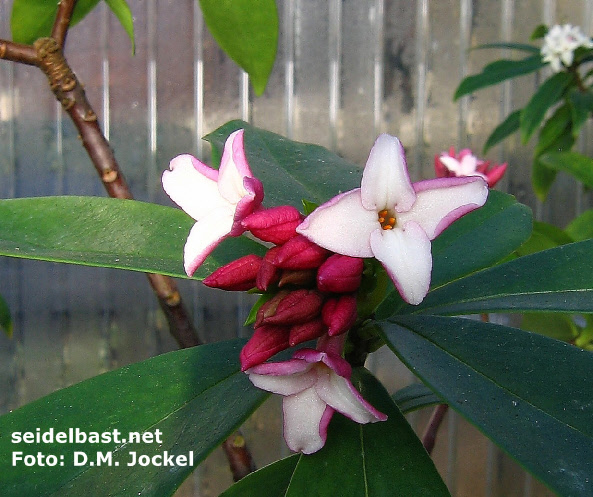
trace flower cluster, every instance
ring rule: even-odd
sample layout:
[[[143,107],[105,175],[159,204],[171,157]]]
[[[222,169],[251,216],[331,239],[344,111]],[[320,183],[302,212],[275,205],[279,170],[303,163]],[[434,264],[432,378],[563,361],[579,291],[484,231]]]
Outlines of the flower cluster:
[[[544,39],[544,44],[541,50],[541,55],[544,62],[549,63],[554,72],[559,72],[573,64],[574,58],[574,52],[581,47],[589,49],[593,47],[593,43],[590,38],[584,35],[578,26],[573,26],[569,24],[563,25],[555,25],[550,28]]]
[[[503,176],[506,171],[507,163],[491,165],[490,161],[485,161],[477,158],[469,148],[462,149],[457,155],[454,147],[451,147],[448,152],[443,152],[439,155],[435,155],[434,163],[436,176],[440,178],[453,177],[478,176],[487,181],[489,187],[493,188],[496,184]]]
[[[263,191],[261,183],[252,175],[243,147],[244,132],[240,129],[227,138],[219,172],[186,155],[172,160],[170,170],[163,173],[163,185],[169,196],[197,221],[189,234],[184,255],[186,273],[191,275],[218,243],[227,236],[237,236],[247,231],[268,246],[264,257],[250,254],[221,267],[204,280],[205,285],[226,290],[255,290],[262,293],[255,319],[253,335],[240,354],[241,367],[257,387],[283,395],[284,433],[289,449],[311,454],[324,446],[330,417],[337,411],[359,423],[382,421],[387,417],[366,402],[350,382],[352,367],[343,357],[346,334],[358,321],[357,303],[365,266],[362,258],[376,258],[383,266],[404,299],[411,304],[419,304],[428,293],[432,266],[431,241],[456,219],[485,203],[489,190],[481,172],[478,176],[435,179],[412,184],[408,175],[403,147],[397,138],[381,134],[373,147],[363,173],[361,187],[341,194],[316,209],[306,218],[293,206],[262,207]],[[316,349],[299,349],[289,361],[265,362],[279,351],[317,338]]]

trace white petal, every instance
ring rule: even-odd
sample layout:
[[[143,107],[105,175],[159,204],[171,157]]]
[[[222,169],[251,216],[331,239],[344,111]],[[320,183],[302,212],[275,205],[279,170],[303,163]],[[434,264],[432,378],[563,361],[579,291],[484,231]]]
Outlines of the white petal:
[[[413,221],[419,224],[431,240],[437,236],[454,221],[468,212],[483,205],[487,199],[488,191],[487,183],[481,178],[477,177],[453,178],[443,178],[415,183],[417,194],[416,202],[409,211],[398,215],[397,222],[405,225],[409,221]]]
[[[371,235],[371,245],[375,256],[384,266],[404,300],[411,304],[417,305],[423,300],[429,289],[432,266],[431,246],[430,241],[420,226],[413,222],[408,222],[402,228],[398,227],[392,230],[378,230]]]
[[[170,170],[164,172],[162,176],[162,183],[165,191],[175,203],[179,205],[184,211],[194,219],[198,220],[205,216],[208,212],[227,203],[221,196],[216,181],[218,173],[189,155],[182,155],[173,159],[170,163]]]
[[[403,147],[397,138],[383,133],[377,139],[371,150],[364,170],[361,184],[362,198],[362,203],[365,208],[377,212],[384,209],[394,209],[398,212],[403,212],[409,209],[415,200],[415,193],[409,178]]]
[[[187,275],[191,276],[222,239],[229,234],[233,224],[233,210],[227,205],[207,213],[208,215],[199,220],[192,228],[190,232],[184,248],[184,265]]]
[[[296,394],[313,386],[317,380],[317,376],[315,371],[311,371],[312,365],[308,364],[306,368],[303,372],[287,375],[273,375],[249,373],[249,379],[258,388],[274,393],[287,396]]]
[[[319,397],[313,388],[309,388],[298,394],[285,397],[283,401],[284,429],[284,437],[289,448],[293,451],[308,454],[314,453],[322,448],[325,442],[325,430],[320,429],[327,405]]]
[[[370,233],[380,227],[377,212],[364,209],[361,202],[360,189],[356,189],[335,197],[331,200],[314,210],[296,230],[299,233],[320,246],[337,253],[354,257],[373,257],[370,245]]]
[[[243,178],[247,176],[251,177],[252,175],[244,153],[243,136],[244,130],[238,130],[231,134],[226,140],[219,173],[218,187],[221,195],[228,201],[233,204],[237,204],[248,193],[244,186]]]
[[[386,419],[385,415],[382,414],[365,401],[349,380],[332,372],[329,368],[325,368],[317,367],[319,378],[315,388],[319,397],[331,407],[337,411],[358,423],[363,424]]]

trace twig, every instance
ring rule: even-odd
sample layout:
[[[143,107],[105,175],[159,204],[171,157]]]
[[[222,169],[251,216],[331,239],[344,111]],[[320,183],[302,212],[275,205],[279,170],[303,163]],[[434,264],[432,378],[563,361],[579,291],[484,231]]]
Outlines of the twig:
[[[16,43],[11,41],[0,39],[0,59],[3,59],[24,64],[37,66],[38,61],[37,58],[37,54],[33,46]]]
[[[71,16],[77,0],[61,0],[58,4],[58,8],[51,34],[51,36],[58,44],[63,49],[71,20]]]
[[[422,437],[422,443],[428,454],[431,454],[435,444],[438,430],[448,410],[448,404],[439,404],[434,409],[424,433]]]
[[[225,452],[232,474],[234,482],[238,481],[252,472],[256,470],[254,462],[246,444],[245,440],[240,431],[237,431],[223,442],[222,446]]]

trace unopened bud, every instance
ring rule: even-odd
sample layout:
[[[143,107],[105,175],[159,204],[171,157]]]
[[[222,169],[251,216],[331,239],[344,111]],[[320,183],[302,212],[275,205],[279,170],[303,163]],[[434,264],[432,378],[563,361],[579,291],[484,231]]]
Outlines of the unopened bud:
[[[259,290],[266,292],[269,286],[277,282],[280,276],[280,269],[274,265],[274,261],[281,248],[279,247],[273,247],[268,250],[263,259],[260,268],[256,277],[256,285]]]
[[[296,227],[302,222],[303,217],[297,209],[291,206],[286,205],[258,211],[251,214],[242,220],[242,226],[259,239],[279,245],[283,244],[296,235]]]
[[[268,316],[266,311],[262,323],[278,325],[291,325],[306,322],[320,315],[324,299],[319,293],[314,290],[301,289],[290,292],[279,301],[273,314]]]
[[[256,328],[254,334],[241,351],[240,356],[241,370],[244,371],[252,367],[265,361],[277,353],[289,347],[289,328],[281,326],[276,326],[270,325]]]
[[[343,295],[337,298],[333,298],[326,301],[322,309],[322,318],[324,323],[328,328],[328,336],[335,336],[343,333],[347,331],[355,324],[357,317],[357,304],[355,295]]]
[[[328,329],[321,319],[319,318],[305,323],[294,325],[290,328],[289,337],[289,344],[291,347],[304,342],[318,338],[327,333]]]
[[[275,266],[285,269],[310,269],[317,268],[326,260],[330,253],[325,249],[317,245],[302,235],[297,235],[281,246],[280,250],[274,262]]]
[[[248,290],[256,286],[256,277],[259,271],[263,259],[255,254],[250,254],[219,268],[202,281],[207,286],[226,290],[239,291]]]
[[[283,270],[281,274],[277,285],[281,288],[288,285],[291,285],[303,287],[310,287],[315,286],[316,276],[316,270],[312,269],[305,270]]]
[[[322,264],[318,271],[317,278],[317,286],[320,291],[336,293],[350,293],[355,291],[360,287],[364,266],[363,259],[337,254],[333,254]]]

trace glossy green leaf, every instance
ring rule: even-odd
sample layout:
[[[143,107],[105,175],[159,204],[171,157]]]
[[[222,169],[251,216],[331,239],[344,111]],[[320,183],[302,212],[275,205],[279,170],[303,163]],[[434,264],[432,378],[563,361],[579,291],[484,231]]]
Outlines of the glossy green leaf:
[[[593,209],[589,209],[573,220],[566,228],[566,233],[576,241],[581,241],[593,238]]]
[[[183,246],[194,221],[179,209],[136,201],[94,197],[43,197],[0,200],[0,255],[32,259],[151,272],[186,278],[183,268]],[[198,278],[203,278],[222,265],[249,253],[264,253],[265,247],[245,237],[225,239],[194,275]]]
[[[548,167],[557,171],[564,171],[572,175],[580,182],[589,188],[593,188],[593,159],[576,152],[548,152],[539,159]]]
[[[576,241],[559,228],[548,223],[534,221],[533,231],[529,239],[516,250],[516,255],[523,256]]]
[[[520,121],[521,138],[523,143],[527,143],[533,132],[537,130],[542,122],[548,109],[557,102],[562,97],[566,90],[573,81],[573,74],[566,72],[560,72],[555,74],[548,79],[541,85],[521,112]]]
[[[401,311],[402,313],[445,314],[468,314],[501,311],[512,312],[535,311],[563,311],[593,313],[593,240],[564,245],[515,259],[452,282],[429,293],[422,303],[417,306],[407,305]]]
[[[454,95],[454,100],[483,88],[500,83],[505,80],[528,74],[536,71],[546,65],[542,62],[540,54],[536,54],[521,60],[510,60],[504,59],[493,62],[484,67],[481,73],[469,76],[462,80]]]
[[[569,101],[571,106],[573,133],[576,139],[580,132],[582,126],[593,112],[593,93],[590,91],[582,91],[577,88],[573,88],[569,94]]]
[[[11,15],[11,28],[13,40],[18,43],[31,44],[40,37],[50,37],[58,7],[58,1],[38,0],[14,0]],[[127,15],[126,10],[125,0],[106,0],[110,7],[116,15],[134,44],[133,28],[131,24],[132,19]],[[88,13],[92,11],[100,0],[78,0],[73,12],[70,25],[74,26],[84,18]]]
[[[523,315],[521,323],[521,329],[541,334],[551,338],[568,342],[574,339],[578,333],[576,325],[570,315],[561,313],[549,313],[544,312],[540,313],[527,313]]]
[[[9,307],[4,299],[0,294],[0,328],[8,337],[12,337],[13,329],[11,315]]]
[[[360,187],[362,169],[320,146],[292,141],[274,133],[256,128],[242,121],[231,121],[204,138],[211,143],[218,157],[223,149],[226,138],[234,131],[241,128],[245,129],[245,147],[248,161],[253,172],[263,183],[265,194],[264,203],[267,207],[288,204],[302,210],[302,199],[322,204],[341,192]]]
[[[352,380],[365,399],[382,412],[388,415],[388,421],[360,425],[338,414],[334,414],[328,430],[327,442],[322,450],[309,456],[300,456],[291,475],[287,470],[293,463],[293,459],[285,460],[275,474],[270,472],[275,465],[263,470],[274,482],[274,493],[268,492],[265,478],[260,477],[257,472],[247,477],[222,495],[229,497],[261,495],[276,497],[299,497],[313,495],[320,497],[334,497],[340,495],[377,497],[397,495],[403,497],[424,495],[433,497],[450,495],[440,477],[433,463],[410,426],[399,411],[382,385],[366,370],[359,368],[354,371]],[[280,474],[285,478],[285,485],[277,484]]]
[[[443,402],[432,390],[422,383],[415,383],[401,389],[396,392],[392,397],[400,410],[403,414],[407,414],[416,410],[440,404]]]
[[[554,113],[545,123],[540,130],[538,138],[534,151],[534,156],[539,156],[551,147],[553,147],[560,137],[570,129],[572,121],[571,105],[565,104],[558,107]]]
[[[257,95],[261,95],[264,91],[275,61],[278,38],[278,15],[275,0],[199,0],[205,22],[213,36],[226,54],[248,73]]]
[[[185,455],[187,464],[192,453],[194,466],[202,460],[235,429],[267,397],[266,393],[253,387],[246,376],[239,371],[238,353],[245,340],[234,340],[172,352],[101,375],[59,391],[0,417],[0,463],[3,469],[0,485],[3,497],[16,497],[37,495],[61,497],[88,495],[89,489],[101,489],[100,495],[121,496],[137,495],[163,497],[171,495],[194,467],[190,466],[153,464],[128,466],[133,457],[132,452],[150,457],[166,454]],[[45,443],[37,444],[13,443],[12,433],[35,431],[39,429],[41,434],[53,429],[54,433],[78,429],[87,433],[93,432],[114,434],[116,429],[120,432],[119,440],[102,443]],[[41,452],[63,458],[64,465],[51,467],[12,465],[12,455],[16,450],[27,454]],[[134,443],[129,440],[129,432],[148,432],[155,435],[159,429],[161,441],[153,437],[153,443]],[[87,464],[74,466],[75,452],[85,452],[89,458]],[[98,465],[97,453],[110,454],[111,465]]]
[[[551,168],[543,162],[541,155],[536,155],[532,165],[532,184],[534,191],[540,200],[544,201],[557,175],[557,171]],[[569,151],[574,144],[575,140],[569,125],[564,131],[556,140],[551,143],[547,149],[543,150],[540,147],[539,153],[544,154],[550,151]]]
[[[491,189],[486,204],[456,221],[432,242],[433,266],[430,288],[434,289],[472,273],[491,266],[501,261],[518,248],[530,237],[532,230],[532,217],[530,209],[516,201],[513,196]],[[387,318],[400,307],[406,305],[397,291],[393,291],[376,310],[378,319]]]
[[[485,153],[492,147],[511,135],[519,129],[521,109],[518,109],[510,114],[501,124],[497,126],[489,136],[484,146],[483,151]]]
[[[390,347],[418,376],[454,408],[559,495],[590,496],[593,470],[593,407],[591,385],[593,374],[593,354],[550,338],[516,329],[469,319],[432,316],[403,316],[382,324],[384,335]]]
[[[105,1],[114,14],[118,19],[130,39],[132,46],[132,53],[135,53],[135,40],[134,33],[133,16],[130,8],[126,0],[105,0]]]

